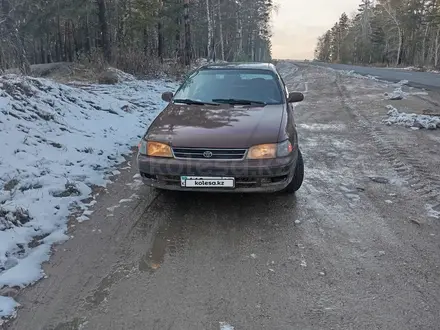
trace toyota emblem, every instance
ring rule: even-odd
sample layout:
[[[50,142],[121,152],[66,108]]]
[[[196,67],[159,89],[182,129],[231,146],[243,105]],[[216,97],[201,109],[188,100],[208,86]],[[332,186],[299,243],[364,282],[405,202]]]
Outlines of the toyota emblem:
[[[211,158],[213,155],[211,151],[205,151],[203,154],[204,157],[207,158]]]

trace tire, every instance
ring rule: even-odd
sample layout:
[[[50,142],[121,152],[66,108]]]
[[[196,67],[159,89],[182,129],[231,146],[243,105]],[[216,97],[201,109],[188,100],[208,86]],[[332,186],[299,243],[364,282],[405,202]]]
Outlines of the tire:
[[[302,185],[304,177],[304,163],[302,155],[300,150],[298,150],[298,157],[294,175],[291,182],[289,184],[284,190],[284,192],[289,193],[294,193],[298,190],[299,190]]]

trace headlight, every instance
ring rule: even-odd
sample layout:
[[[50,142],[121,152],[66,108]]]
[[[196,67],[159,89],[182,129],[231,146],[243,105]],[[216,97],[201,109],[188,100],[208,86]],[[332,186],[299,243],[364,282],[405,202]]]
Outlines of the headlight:
[[[272,159],[278,157],[284,157],[289,155],[293,151],[293,147],[289,140],[287,140],[280,143],[274,144],[267,144],[257,145],[250,148],[247,157],[249,159]]]
[[[277,145],[275,144],[261,144],[263,145],[258,145],[254,146],[249,149],[247,158],[250,159],[267,159],[276,158]]]
[[[170,146],[166,144],[158,142],[150,141],[146,141],[143,138],[139,144],[139,153],[145,155],[153,157],[163,157],[172,158],[173,156]]]

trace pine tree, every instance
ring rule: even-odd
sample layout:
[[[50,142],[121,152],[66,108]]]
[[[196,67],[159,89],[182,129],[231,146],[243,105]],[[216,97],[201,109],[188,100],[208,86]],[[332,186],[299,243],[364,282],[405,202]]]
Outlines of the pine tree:
[[[173,61],[188,65],[196,58],[201,57],[221,58],[227,60],[244,60],[269,61],[271,57],[271,35],[270,20],[273,9],[272,0],[80,0],[76,1],[62,0],[0,0],[0,69],[19,67],[26,71],[26,64],[48,63],[56,61],[72,61],[107,62],[131,73],[148,73],[151,67],[162,61]]]
[[[324,35],[320,37],[318,43],[317,47],[315,51],[315,59],[325,62],[329,62],[331,58],[331,32],[327,31]]]
[[[347,45],[346,41],[347,35],[349,31],[349,19],[346,13],[344,12],[341,16],[338,23],[339,27],[339,57],[338,62],[346,62],[348,58],[347,49]]]
[[[405,65],[439,67],[440,49],[440,0],[375,0],[360,0],[358,12],[348,23],[347,31],[344,36],[344,19],[338,21],[341,38],[336,37],[335,25],[332,30],[332,41],[331,56],[333,60],[338,59],[338,49],[340,62],[361,63],[367,64],[376,63],[381,63],[385,65]],[[316,53],[317,57],[322,56],[323,41],[322,36],[318,41]],[[341,47],[337,48],[338,40],[341,41]]]

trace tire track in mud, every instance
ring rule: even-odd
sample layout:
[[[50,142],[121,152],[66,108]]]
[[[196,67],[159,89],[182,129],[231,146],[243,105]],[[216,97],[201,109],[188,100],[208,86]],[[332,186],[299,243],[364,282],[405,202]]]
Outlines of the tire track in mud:
[[[424,165],[420,159],[410,155],[408,150],[400,146],[396,143],[385,133],[381,127],[374,126],[372,122],[372,118],[360,112],[352,103],[354,102],[348,90],[341,81],[341,75],[336,72],[336,77],[335,82],[344,107],[348,110],[352,117],[358,124],[359,127],[365,131],[370,140],[374,142],[378,149],[380,154],[388,161],[400,177],[407,181],[411,189],[418,193],[419,197],[423,198],[426,202],[436,204],[440,202],[440,177],[434,174]]]

